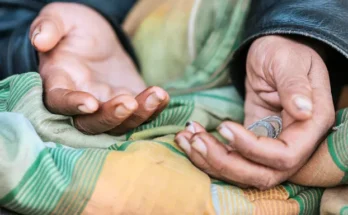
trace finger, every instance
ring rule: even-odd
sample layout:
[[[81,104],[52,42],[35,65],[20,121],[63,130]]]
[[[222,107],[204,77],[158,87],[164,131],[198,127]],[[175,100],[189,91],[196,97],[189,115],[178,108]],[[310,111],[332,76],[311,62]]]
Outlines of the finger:
[[[193,164],[202,171],[214,178],[217,179],[222,179],[222,178],[215,169],[211,166],[209,164],[202,154],[194,148],[193,147],[189,156],[190,159]],[[194,144],[195,144],[195,142],[191,143]]]
[[[292,117],[298,120],[306,120],[312,117],[313,107],[312,87],[309,78],[309,73],[311,69],[312,63],[312,57],[308,50],[304,50],[300,48],[297,50],[295,46],[294,49],[285,49],[279,52],[274,58],[270,69],[274,75],[275,82],[282,106]]]
[[[277,185],[286,179],[288,173],[285,173],[268,168],[261,165],[256,164],[246,159],[240,155],[236,152],[230,152],[226,151],[224,147],[219,144],[217,140],[211,135],[207,133],[200,133],[197,135],[195,135],[194,143],[192,144],[192,148],[201,154],[208,164],[213,168],[215,173],[218,173],[219,177],[225,179],[246,185],[252,186],[263,190],[268,189],[272,187]]]
[[[114,128],[125,120],[134,113],[138,106],[137,102],[135,100],[132,96],[126,95],[120,95],[103,104],[99,110],[95,114],[77,116],[74,120],[75,126],[77,128],[81,131],[88,134],[97,134],[105,132],[110,130]]]
[[[41,52],[45,52],[49,51],[55,47],[59,42],[66,34],[66,28],[63,23],[63,22],[59,16],[53,16],[44,14],[40,14],[34,21],[32,25],[31,24],[30,35],[30,39],[32,44],[37,50]]]
[[[192,134],[198,134],[196,133],[206,132],[206,129],[201,125],[199,123],[190,121],[186,125],[185,131],[186,131]],[[230,151],[234,150],[231,146],[223,143],[221,143],[224,148],[228,151]]]
[[[58,88],[45,93],[44,100],[48,110],[49,110],[53,113],[72,116],[70,115],[85,114],[94,113],[98,108],[98,103],[96,99],[88,93],[66,89]]]
[[[196,139],[198,139],[194,137],[197,135],[191,135],[191,137],[190,139],[186,139],[189,141],[191,145],[191,151],[189,155],[189,157],[193,164],[201,170],[209,175],[218,179],[219,177],[219,176],[215,170],[214,172],[214,168],[212,168],[206,160],[205,156],[204,158],[203,156],[199,150],[197,150],[197,146]],[[195,134],[200,134],[198,133],[197,133]]]
[[[219,133],[226,139],[233,148],[246,158],[250,160],[258,163],[264,165],[274,168],[279,168],[279,159],[283,159],[280,155],[289,150],[287,145],[279,141],[269,138],[262,137],[258,137],[251,132],[247,130],[239,124],[231,122],[223,122],[218,128]]]
[[[199,144],[200,138],[198,137],[202,134],[206,134],[208,135],[210,134],[204,132],[202,133],[196,133],[196,135],[191,136],[190,140],[192,145],[192,148],[190,156],[191,161],[199,168],[206,173],[212,177],[219,180],[222,180],[230,184],[243,188],[247,188],[251,185],[248,185],[234,181],[224,175],[221,175],[219,171],[215,168],[210,165],[206,158],[201,153]],[[217,144],[221,145],[222,144],[215,140],[214,144]]]
[[[274,139],[266,137],[257,137],[251,132],[247,130],[243,127],[233,122],[223,122],[219,128],[219,133],[230,142],[230,143],[241,155],[250,160],[266,166],[280,170],[289,170],[294,168],[303,164],[308,157],[306,153],[312,149],[312,151],[315,149],[313,139],[317,138],[316,135],[308,135],[308,128],[313,128],[313,124],[309,122],[298,124],[293,124],[281,133],[278,139]]]
[[[169,104],[170,98],[168,94],[167,95],[164,101],[160,104],[158,108],[152,115],[149,119],[148,121],[150,121],[156,119],[165,109],[168,105]]]
[[[188,142],[196,132],[206,132],[206,131],[203,126],[202,126],[198,123],[190,121],[186,123],[186,127],[184,131],[179,132],[176,136],[175,139],[179,146],[184,150],[186,154],[189,154],[191,150],[191,147],[189,142]]]
[[[183,149],[190,159],[194,164],[197,167],[208,174],[216,176],[213,171],[213,170],[208,164],[202,156],[201,154],[196,151],[197,150],[192,149],[190,141],[194,135],[191,132],[187,131],[183,131],[176,135],[175,140],[177,142],[181,149]]]
[[[115,134],[121,134],[126,132],[129,130],[137,127],[149,119],[163,104],[164,103],[168,103],[168,95],[163,89],[156,87],[150,87],[144,91],[135,98],[137,102],[139,105],[136,111],[126,120],[120,125],[114,129],[110,131],[110,133]]]
[[[186,123],[186,127],[185,130],[193,134],[202,132],[206,132],[205,128],[198,123],[190,121]]]
[[[189,141],[192,137],[194,135],[190,132],[186,131],[180,131],[175,137],[175,141],[184,152],[189,156],[190,156],[191,152],[191,146]]]
[[[99,105],[97,100],[91,94],[79,91],[75,91],[74,85],[70,78],[66,76],[64,72],[59,72],[53,71],[50,75],[43,80],[44,84],[44,102],[48,110],[52,112],[58,114],[69,115],[86,114],[93,113],[98,110]]]
[[[194,149],[193,148],[194,152],[195,153],[191,154],[192,149],[191,148],[191,143],[188,141],[193,139],[192,137],[194,136],[191,132],[187,131],[182,131],[177,134],[175,138],[176,143],[180,146],[180,147],[189,157],[194,164],[203,171],[205,172],[214,178],[223,180],[231,184],[233,184],[239,187],[243,188],[247,188],[248,186],[244,184],[240,183],[237,183],[228,179],[223,176],[219,176],[214,170],[215,169],[211,168],[199,152]]]

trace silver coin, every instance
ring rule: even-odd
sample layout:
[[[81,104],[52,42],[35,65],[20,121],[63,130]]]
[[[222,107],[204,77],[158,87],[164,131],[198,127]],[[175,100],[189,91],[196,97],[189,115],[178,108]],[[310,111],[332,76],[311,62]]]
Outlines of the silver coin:
[[[273,138],[277,138],[281,132],[282,130],[282,120],[280,117],[276,116],[271,116],[264,118],[254,123],[248,127],[248,130],[252,131],[255,135],[259,136],[263,136]]]

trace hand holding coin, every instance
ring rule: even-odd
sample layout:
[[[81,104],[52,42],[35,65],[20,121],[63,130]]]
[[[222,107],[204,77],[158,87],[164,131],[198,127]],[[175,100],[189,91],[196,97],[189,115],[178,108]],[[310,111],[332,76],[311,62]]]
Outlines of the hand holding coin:
[[[266,36],[255,40],[249,50],[246,65],[247,70],[246,85],[245,118],[244,126],[230,121],[223,122],[218,128],[219,133],[228,142],[227,147],[197,123],[190,123],[185,131],[180,132],[176,137],[176,141],[196,166],[212,177],[242,186],[250,186],[264,190],[275,186],[287,180],[303,166],[315,150],[321,139],[325,135],[332,125],[334,120],[334,110],[330,87],[328,72],[323,60],[314,48],[307,44],[284,37],[276,36]]]

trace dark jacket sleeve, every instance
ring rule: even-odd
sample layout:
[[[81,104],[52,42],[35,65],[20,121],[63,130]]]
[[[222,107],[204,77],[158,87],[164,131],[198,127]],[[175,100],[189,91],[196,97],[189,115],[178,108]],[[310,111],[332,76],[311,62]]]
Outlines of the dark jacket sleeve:
[[[18,74],[30,71],[38,71],[38,61],[37,54],[29,39],[29,30],[32,22],[43,7],[49,3],[59,1],[47,0],[0,0],[0,80],[14,74]],[[136,2],[136,0],[80,0],[64,1],[60,0],[59,2],[72,2],[84,4],[96,10],[108,20],[114,29],[125,49],[137,65],[137,61],[133,50],[127,37],[120,27],[128,12]]]
[[[252,0],[247,21],[246,20],[243,36],[243,42],[237,51],[231,65],[231,71],[232,77],[242,95],[245,94],[244,84],[245,74],[245,65],[247,52],[252,42],[257,38],[267,35],[289,35],[298,36],[312,40],[324,47],[327,54],[326,64],[329,70],[333,96],[336,103],[341,88],[344,84],[348,84],[348,73],[346,69],[348,65],[347,61],[348,55],[348,1],[344,0]]]

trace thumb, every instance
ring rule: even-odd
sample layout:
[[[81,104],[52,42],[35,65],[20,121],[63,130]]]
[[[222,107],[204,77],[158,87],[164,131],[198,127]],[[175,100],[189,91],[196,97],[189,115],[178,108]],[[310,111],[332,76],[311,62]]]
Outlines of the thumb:
[[[274,71],[276,87],[279,94],[281,104],[284,110],[291,115],[294,119],[299,120],[306,120],[312,117],[313,108],[312,89],[311,84],[309,78],[309,74],[311,67],[311,57],[304,59],[302,58],[303,56],[298,55],[294,54],[287,57],[285,62],[281,62],[282,67],[278,67],[278,71]],[[303,61],[309,59],[308,63]]]
[[[49,16],[40,14],[34,21],[31,26],[30,35],[30,39],[32,44],[37,50],[41,52],[45,52],[49,51],[54,48],[63,37],[66,33],[65,32],[65,27],[62,20],[57,16]]]

